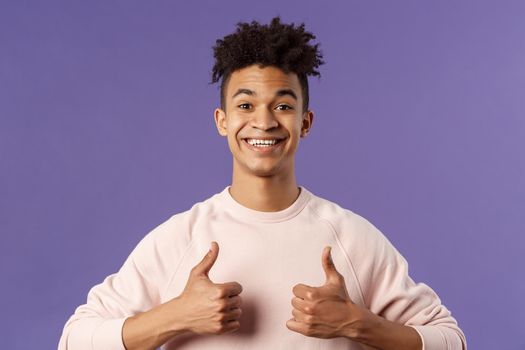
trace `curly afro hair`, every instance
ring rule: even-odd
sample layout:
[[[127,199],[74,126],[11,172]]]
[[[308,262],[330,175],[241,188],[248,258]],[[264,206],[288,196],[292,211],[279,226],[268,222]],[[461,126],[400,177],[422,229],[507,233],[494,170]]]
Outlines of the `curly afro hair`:
[[[225,107],[225,88],[231,75],[235,71],[257,63],[260,67],[275,66],[287,73],[291,72],[297,74],[302,89],[303,101],[303,112],[308,109],[309,100],[307,75],[320,76],[317,68],[324,63],[322,54],[318,48],[319,44],[309,45],[309,41],[316,38],[312,33],[305,31],[303,23],[296,27],[292,24],[282,24],[278,15],[270,21],[270,25],[262,25],[255,21],[248,23],[238,22],[236,32],[217,40],[213,48],[215,61],[212,72],[212,84],[222,79],[220,88],[221,92],[221,108]]]

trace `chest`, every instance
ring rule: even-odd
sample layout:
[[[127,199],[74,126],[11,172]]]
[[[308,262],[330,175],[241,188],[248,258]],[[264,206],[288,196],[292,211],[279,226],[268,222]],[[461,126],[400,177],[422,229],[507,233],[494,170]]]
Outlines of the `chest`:
[[[237,282],[242,285],[243,313],[241,321],[241,329],[237,332],[214,337],[186,335],[166,345],[165,349],[233,349],[292,349],[351,349],[349,340],[340,338],[327,340],[307,337],[286,329],[286,321],[292,317],[291,312],[292,287],[299,283],[315,286],[324,285],[325,277],[321,262],[321,254],[324,247],[328,245],[332,246],[332,256],[337,269],[344,276],[350,296],[358,303],[361,299],[354,277],[343,249],[339,245],[337,236],[328,225],[321,222],[313,222],[309,225],[294,226],[286,225],[249,225],[241,223],[231,226],[212,221],[202,225],[194,225],[192,234],[193,240],[185,255],[174,269],[173,277],[163,298],[163,302],[179,295],[185,287],[191,268],[197,264],[208,251],[211,241],[216,241],[219,246],[219,256],[208,274],[213,283]],[[354,349],[361,349],[356,343]]]

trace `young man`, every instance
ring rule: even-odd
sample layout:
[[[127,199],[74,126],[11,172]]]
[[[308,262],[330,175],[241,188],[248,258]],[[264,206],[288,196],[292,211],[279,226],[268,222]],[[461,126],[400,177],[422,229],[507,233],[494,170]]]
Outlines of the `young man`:
[[[59,346],[59,350],[98,349],[154,349],[162,345],[164,349],[426,349],[466,349],[465,337],[454,319],[429,286],[414,283],[407,274],[407,263],[376,227],[360,216],[312,193],[296,183],[294,161],[300,138],[306,137],[311,129],[314,115],[308,108],[308,75],[319,75],[317,69],[323,62],[317,45],[308,44],[315,37],[301,26],[283,24],[275,17],[268,26],[257,23],[240,23],[236,32],[216,42],[213,82],[221,80],[221,107],[215,110],[215,121],[219,134],[226,137],[233,156],[232,185],[189,210],[175,215],[148,234],[133,251],[118,273],[110,276],[90,291],[87,303],[79,307],[66,324]]]

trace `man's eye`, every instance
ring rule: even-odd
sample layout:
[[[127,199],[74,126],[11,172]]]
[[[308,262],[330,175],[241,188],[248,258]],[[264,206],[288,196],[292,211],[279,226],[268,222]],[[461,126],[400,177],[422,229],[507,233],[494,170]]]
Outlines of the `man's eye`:
[[[241,109],[248,109],[250,108],[250,104],[246,103],[242,103],[244,104],[240,104],[238,107]]]
[[[288,105],[284,104],[280,104],[282,105],[278,105],[276,108],[276,109],[281,110],[288,110],[292,109],[292,107]]]

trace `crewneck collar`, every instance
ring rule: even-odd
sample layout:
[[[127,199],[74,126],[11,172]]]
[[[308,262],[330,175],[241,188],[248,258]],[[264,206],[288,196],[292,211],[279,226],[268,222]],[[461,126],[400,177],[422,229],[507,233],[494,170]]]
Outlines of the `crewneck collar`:
[[[256,221],[269,223],[274,222],[279,222],[288,220],[299,214],[306,205],[312,194],[307,189],[302,186],[297,186],[301,189],[299,195],[291,205],[283,210],[271,212],[259,211],[246,207],[235,200],[228,190],[232,187],[229,184],[223,191],[219,193],[219,201],[224,205],[224,209],[230,212],[235,217],[244,221]]]

